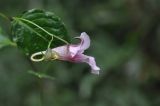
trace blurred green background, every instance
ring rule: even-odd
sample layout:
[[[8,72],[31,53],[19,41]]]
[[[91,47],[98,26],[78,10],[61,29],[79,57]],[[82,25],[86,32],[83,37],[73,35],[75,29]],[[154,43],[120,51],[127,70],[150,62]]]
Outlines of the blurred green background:
[[[68,30],[68,34],[72,37],[79,36],[80,33],[84,31],[90,35],[91,41],[91,47],[86,52],[86,54],[94,56],[96,58],[97,64],[101,69],[100,76],[91,75],[89,66],[85,64],[77,64],[59,61],[35,63],[31,62],[21,51],[13,47],[7,47],[0,49],[0,106],[160,106],[160,11],[160,0],[0,0],[0,11],[10,17],[16,16],[26,10],[34,8],[39,8],[54,12],[57,15],[63,20]],[[38,78],[38,77],[28,73],[29,70],[36,70],[56,78],[53,80],[46,78]],[[10,36],[9,22],[0,17],[0,25],[5,33],[6,36]]]

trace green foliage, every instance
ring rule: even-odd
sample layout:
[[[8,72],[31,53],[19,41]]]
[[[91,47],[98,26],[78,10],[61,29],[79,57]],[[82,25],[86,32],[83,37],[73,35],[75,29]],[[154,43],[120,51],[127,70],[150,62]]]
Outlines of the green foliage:
[[[33,71],[29,70],[28,73],[38,77],[39,78],[46,78],[52,80],[56,79],[55,78],[51,76],[47,75],[46,74]]]
[[[12,46],[16,46],[16,44],[11,41],[11,40],[4,36],[3,37],[3,32],[0,26],[0,49],[6,46],[10,46],[8,45]]]
[[[27,11],[17,17],[13,17],[12,26],[12,30],[13,40],[17,43],[18,47],[22,49],[26,55],[30,55],[31,54],[39,51],[46,50],[48,45],[52,38],[53,36],[53,40],[50,46],[51,48],[62,45],[69,42],[69,38],[67,34],[67,31],[63,23],[58,16],[50,12],[46,12],[42,10],[38,9],[34,9]]]
[[[41,7],[47,10],[53,11],[65,21],[70,35],[78,36],[79,33],[83,31],[87,32],[90,36],[91,40],[91,46],[85,53],[94,56],[98,66],[101,68],[100,75],[97,76],[90,74],[90,68],[85,64],[76,64],[59,61],[47,61],[30,64],[19,51],[14,48],[4,49],[0,51],[0,106],[79,106],[160,106],[160,91],[159,87],[160,83],[160,38],[159,15],[159,5],[160,0],[94,0],[92,1],[82,0],[24,0],[1,0],[0,7],[4,14],[10,14],[13,16],[23,10],[30,8]],[[44,31],[29,23],[34,21],[20,16],[14,17],[14,21],[23,22],[27,28],[24,27],[25,30],[31,30],[34,34],[43,33],[46,34]],[[35,27],[35,30],[29,27],[25,24]],[[52,76],[54,76],[55,80],[52,80]],[[39,35],[37,37],[43,40]],[[35,70],[33,71],[26,71],[28,70]],[[51,41],[51,38],[47,39]],[[35,24],[40,26],[38,23]],[[34,30],[39,31],[38,33]],[[45,49],[47,49],[47,45]]]

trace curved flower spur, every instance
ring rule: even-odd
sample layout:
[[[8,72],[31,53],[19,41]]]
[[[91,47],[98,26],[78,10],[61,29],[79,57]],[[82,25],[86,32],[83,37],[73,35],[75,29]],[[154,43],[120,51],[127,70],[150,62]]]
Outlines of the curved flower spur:
[[[77,63],[84,62],[89,64],[91,68],[91,73],[95,74],[99,74],[99,71],[100,69],[96,64],[94,57],[88,56],[83,54],[84,52],[84,50],[88,49],[90,45],[90,39],[88,35],[86,34],[88,33],[82,32],[80,36],[81,37],[75,37],[81,40],[82,41],[78,44],[70,44],[57,47],[52,49],[48,49],[45,51],[43,51],[35,53],[31,56],[31,60],[37,62],[45,60],[53,60],[57,59],[60,60],[73,62]],[[42,55],[44,56],[40,59],[36,59],[33,57],[39,56],[37,55]]]

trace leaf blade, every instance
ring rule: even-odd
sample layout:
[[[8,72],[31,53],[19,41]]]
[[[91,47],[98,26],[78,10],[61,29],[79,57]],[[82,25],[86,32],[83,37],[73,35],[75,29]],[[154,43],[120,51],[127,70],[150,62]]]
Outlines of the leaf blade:
[[[70,39],[67,33],[65,26],[58,16],[50,12],[46,12],[42,10],[37,9],[34,9],[27,11],[22,14],[18,17],[13,17],[12,26],[12,39],[16,42],[18,46],[25,54],[30,55],[36,52],[43,51],[47,49],[49,42],[52,38],[52,37],[56,38],[52,41],[51,45],[51,49],[52,48],[66,44],[68,44],[69,41],[70,43]]]

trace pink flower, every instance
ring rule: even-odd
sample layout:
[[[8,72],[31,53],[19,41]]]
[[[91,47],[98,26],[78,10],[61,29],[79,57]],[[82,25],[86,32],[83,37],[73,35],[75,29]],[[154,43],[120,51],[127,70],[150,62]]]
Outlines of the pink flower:
[[[90,45],[90,39],[88,35],[84,32],[82,33],[81,33],[80,37],[75,37],[79,39],[80,39],[81,42],[78,44],[71,44],[58,47],[52,49],[51,52],[52,52],[51,55],[48,51],[47,56],[48,54],[47,58],[57,59],[60,60],[73,62],[77,63],[82,62],[84,62],[90,65],[91,69],[91,73],[95,74],[99,74],[99,71],[100,69],[96,64],[94,57],[88,56],[83,54],[84,52],[84,50],[88,49]],[[43,51],[44,54],[46,54],[46,51]],[[31,55],[31,58],[34,62],[34,60]],[[39,51],[37,54],[40,53]]]

